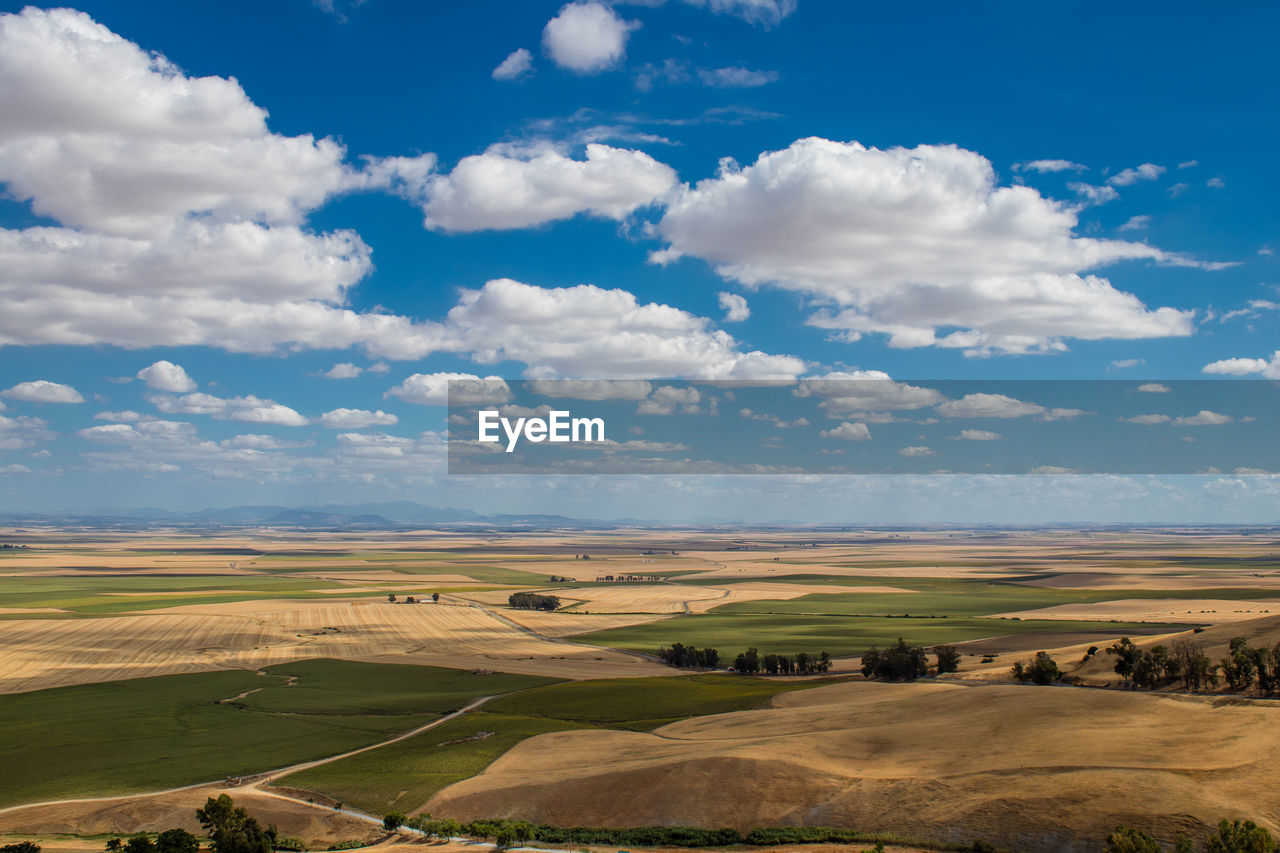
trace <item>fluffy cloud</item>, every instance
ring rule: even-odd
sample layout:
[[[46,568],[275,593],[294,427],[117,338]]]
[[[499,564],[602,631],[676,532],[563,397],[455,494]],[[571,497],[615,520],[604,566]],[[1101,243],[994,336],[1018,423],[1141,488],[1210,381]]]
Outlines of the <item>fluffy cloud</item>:
[[[853,423],[846,421],[831,429],[821,431],[820,436],[824,438],[854,441],[869,440],[871,436],[869,429],[865,423],[859,422]]]
[[[326,378],[335,380],[342,379],[356,378],[362,373],[364,369],[351,363],[337,363],[322,375]]]
[[[179,393],[192,391],[198,386],[181,366],[165,360],[160,360],[138,371],[137,377],[145,382],[148,387],[156,390]]]
[[[1265,377],[1275,379],[1280,378],[1280,349],[1272,354],[1270,360],[1263,358],[1234,358],[1216,361],[1204,366],[1201,371],[1207,374],[1236,375],[1260,374]]]
[[[482,289],[464,291],[457,305],[449,311],[442,332],[443,348],[468,354],[481,365],[516,359],[531,366],[524,372],[530,378],[580,377],[585,378],[620,378],[683,377],[711,379],[792,378],[804,370],[804,362],[796,357],[741,350],[734,338],[725,331],[709,329],[709,320],[665,304],[641,304],[629,291],[585,285],[562,288],[542,288],[507,279],[490,280]]]
[[[1142,393],[1168,393],[1172,390],[1168,386],[1160,383],[1145,383],[1137,387],[1138,391]]]
[[[935,406],[935,410],[944,417],[959,418],[1013,418],[1036,416],[1045,421],[1068,419],[1085,414],[1084,410],[1065,408],[1048,408],[1038,404],[1019,400],[1002,394],[980,393],[970,393],[957,400],[949,400]]]
[[[445,372],[430,374],[414,374],[408,377],[399,385],[387,391],[383,397],[398,397],[406,402],[424,405],[447,405],[449,401],[450,382],[455,383],[453,388],[455,405],[478,403],[500,404],[510,399],[510,389],[504,380],[493,375],[482,379],[474,374]]]
[[[725,311],[724,322],[740,322],[749,318],[750,310],[747,300],[742,295],[726,292],[719,292],[718,297],[720,308]]]
[[[1166,171],[1165,167],[1150,163],[1144,163],[1134,168],[1127,168],[1107,179],[1107,184],[1114,186],[1129,186],[1145,180],[1156,180]]]
[[[403,318],[357,313],[343,307],[347,290],[371,269],[368,248],[354,231],[315,234],[302,227],[306,216],[337,193],[385,185],[388,176],[355,171],[344,164],[345,150],[333,140],[274,134],[266,127],[266,115],[232,78],[188,77],[167,60],[120,37],[81,12],[30,9],[0,18],[0,179],[8,194],[62,225],[0,230],[0,344],[212,345],[235,351],[266,352],[281,347],[345,347],[359,344],[403,357],[423,350],[422,331]]]
[[[324,413],[319,417],[319,421],[322,426],[332,429],[361,429],[371,426],[388,426],[398,424],[398,419],[395,415],[381,410],[373,411],[359,409],[340,408]]]
[[[504,81],[515,80],[531,72],[532,68],[532,55],[526,48],[519,48],[507,56],[493,71],[491,75],[494,80]]]
[[[566,4],[544,27],[543,45],[550,58],[559,66],[581,74],[599,73],[618,64],[625,57],[626,43],[630,33],[640,25],[636,22],[623,20],[611,7],[593,0]]]
[[[586,145],[585,160],[576,160],[550,146],[494,146],[484,153],[463,158],[450,173],[425,175],[418,184],[407,183],[403,194],[421,204],[427,229],[455,232],[524,228],[564,219],[580,213],[619,221],[640,207],[662,198],[676,184],[676,172],[643,152],[593,143]]]
[[[55,434],[46,429],[47,422],[39,418],[24,416],[13,418],[0,415],[0,450],[11,450],[24,449],[53,439]]]
[[[70,386],[45,380],[35,380],[20,383],[0,392],[0,396],[25,402],[71,404],[76,404],[84,402],[83,396],[74,388]]]
[[[1173,417],[1163,414],[1146,414],[1129,417],[1118,418],[1119,422],[1147,425],[1170,424],[1177,426],[1210,426],[1228,424],[1235,419],[1231,416],[1203,409],[1194,415]]]
[[[294,409],[267,399],[262,399],[252,395],[229,398],[223,398],[208,394],[197,392],[176,397],[163,395],[153,395],[148,399],[164,414],[187,414],[208,415],[215,419],[286,426],[303,426],[310,422]]]
[[[1002,435],[994,431],[971,429],[963,429],[959,436],[954,437],[959,440],[980,441],[994,441],[1002,439]]]
[[[726,162],[717,176],[680,191],[655,230],[669,245],[652,257],[662,263],[688,254],[711,262],[722,276],[750,286],[770,284],[807,293],[837,307],[818,312],[810,322],[853,339],[866,332],[888,333],[891,346],[957,346],[978,353],[994,350],[1020,352],[1062,348],[1061,338],[1139,338],[1191,334],[1192,312],[1166,308],[1150,310],[1133,295],[1116,290],[1107,280],[1081,271],[1128,259],[1147,259],[1167,263],[1190,263],[1146,244],[1075,236],[1076,212],[1026,186],[998,187],[991,164],[978,154],[948,145],[882,150],[810,137],[779,151],[763,154],[748,168]],[[957,329],[939,337],[938,328]]]

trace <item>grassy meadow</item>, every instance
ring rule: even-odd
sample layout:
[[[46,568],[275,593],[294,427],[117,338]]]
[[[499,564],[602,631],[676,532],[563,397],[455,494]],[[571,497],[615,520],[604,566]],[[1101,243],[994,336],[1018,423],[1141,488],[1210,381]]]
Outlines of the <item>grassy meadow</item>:
[[[431,667],[312,660],[269,667],[261,675],[242,670],[155,677],[77,686],[0,696],[0,753],[6,757],[0,780],[0,806],[51,799],[150,791],[255,773],[368,745],[456,710],[475,698],[548,684],[549,679],[509,674],[479,674]]]

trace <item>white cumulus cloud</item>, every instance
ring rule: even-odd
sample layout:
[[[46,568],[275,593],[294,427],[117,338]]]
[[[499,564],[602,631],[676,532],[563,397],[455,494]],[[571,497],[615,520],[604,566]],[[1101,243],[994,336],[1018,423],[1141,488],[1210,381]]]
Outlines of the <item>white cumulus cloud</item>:
[[[1241,375],[1260,374],[1268,378],[1280,378],[1280,350],[1276,350],[1269,359],[1240,357],[1221,360],[1205,365],[1201,371],[1207,374],[1232,375]]]
[[[181,366],[165,360],[160,360],[138,371],[137,377],[145,382],[148,387],[156,390],[181,393],[192,391],[198,386]]]
[[[750,310],[747,300],[742,295],[726,292],[719,292],[718,299],[720,307],[725,313],[724,322],[740,322],[749,318]]]
[[[819,436],[829,439],[856,441],[867,440],[871,439],[871,432],[865,423],[846,421],[831,429],[821,431]]]
[[[835,307],[822,309],[810,319],[814,325],[838,331],[847,341],[867,332],[885,333],[895,347],[940,346],[965,348],[973,353],[1062,349],[1062,339],[1143,338],[1191,334],[1193,313],[1172,308],[1148,309],[1138,298],[1085,271],[1119,261],[1140,258],[1166,263],[1192,263],[1146,244],[1075,236],[1075,210],[1026,186],[997,186],[991,164],[980,155],[951,145],[880,149],[810,137],[779,151],[765,153],[744,169],[726,161],[718,175],[677,192],[655,230],[669,244],[651,258],[666,263],[686,254],[711,262],[721,276],[751,286],[769,284],[800,291]],[[939,327],[956,330],[939,336]]]
[[[404,194],[422,205],[425,227],[434,230],[461,232],[526,228],[568,218],[580,213],[620,221],[638,208],[662,199],[677,182],[674,170],[641,151],[617,148],[594,142],[585,147],[585,159],[577,160],[548,145],[521,146],[497,145],[481,154],[463,157],[449,173],[424,175],[419,184],[406,184]]]
[[[396,415],[379,410],[374,411],[346,408],[339,408],[323,413],[319,418],[320,425],[330,429],[361,429],[371,426],[388,426],[398,424],[398,419]]]
[[[208,415],[215,419],[286,426],[302,426],[309,423],[308,419],[292,408],[268,399],[263,399],[252,395],[224,398],[205,393],[197,392],[180,396],[152,395],[149,399],[158,410],[166,414],[187,414]]]
[[[25,402],[71,404],[76,404],[84,402],[84,398],[76,389],[71,386],[46,380],[35,380],[19,383],[1,392],[0,396]]]
[[[624,58],[627,40],[632,30],[638,28],[638,22],[624,20],[609,6],[593,0],[568,3],[544,26],[543,45],[549,57],[559,66],[581,74],[595,74],[615,66]]]

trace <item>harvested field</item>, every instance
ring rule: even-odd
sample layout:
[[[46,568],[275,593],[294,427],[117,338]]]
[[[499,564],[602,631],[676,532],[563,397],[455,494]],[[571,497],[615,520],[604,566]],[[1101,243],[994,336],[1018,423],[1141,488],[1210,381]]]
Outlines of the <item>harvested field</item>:
[[[614,677],[662,672],[664,668],[629,655],[537,638],[476,608],[444,605],[411,605],[327,600],[237,602],[186,606],[145,614],[103,619],[0,621],[0,692],[7,693],[126,678],[232,668],[247,669],[304,658],[327,657],[419,663],[577,677]]]
[[[500,612],[503,617],[546,637],[568,637],[589,632],[646,623],[666,618],[663,614],[630,613],[626,614],[583,613],[571,611],[550,612],[513,609],[506,609]]]
[[[777,697],[771,709],[696,718],[646,732],[572,731],[543,735],[522,742],[478,776],[440,791],[425,807],[432,815],[466,818],[501,816],[574,825],[634,826],[658,822],[744,828],[761,824],[833,825],[959,842],[980,838],[1024,851],[1097,851],[1102,838],[1118,823],[1151,825],[1148,816],[1161,815],[1163,828],[1200,831],[1223,816],[1250,816],[1275,829],[1277,815],[1269,794],[1280,777],[1272,757],[1280,742],[1270,703],[1221,704],[1212,699],[1071,688],[927,683],[905,684],[845,683]]]
[[[1067,604],[1036,609],[996,614],[997,618],[1119,621],[1205,624],[1253,619],[1270,614],[1280,614],[1280,599],[1262,598],[1250,601],[1211,599],[1125,599],[1084,604]]]

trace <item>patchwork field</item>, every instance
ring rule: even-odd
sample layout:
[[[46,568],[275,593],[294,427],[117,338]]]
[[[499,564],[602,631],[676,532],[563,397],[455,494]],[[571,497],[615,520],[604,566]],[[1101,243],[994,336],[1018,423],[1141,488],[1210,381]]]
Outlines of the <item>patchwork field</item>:
[[[196,536],[176,532],[129,536],[51,529],[0,532],[0,540],[25,543],[0,559],[0,747],[10,771],[0,783],[0,833],[40,835],[72,852],[81,837],[155,829],[214,790],[228,790],[315,843],[371,839],[369,824],[390,809],[464,819],[508,817],[575,825],[829,825],[960,845],[978,838],[1019,850],[1095,850],[1115,822],[1142,826],[1165,838],[1235,816],[1280,829],[1280,814],[1261,793],[1271,785],[1273,699],[1219,683],[1194,696],[1172,683],[1153,692],[1125,690],[1106,647],[1126,635],[1143,651],[1191,640],[1216,667],[1238,636],[1269,650],[1280,638],[1280,535],[1252,530],[986,530],[471,532],[316,534],[252,531]],[[656,654],[675,643],[720,650],[721,668],[750,646],[762,655],[829,652],[835,659],[829,678],[692,674],[662,665]],[[901,639],[913,645],[958,644],[959,672],[906,684],[867,683],[859,673],[862,653]],[[1018,685],[1009,670],[1043,649],[1082,687]],[[513,591],[557,596],[557,612],[510,608]]]

